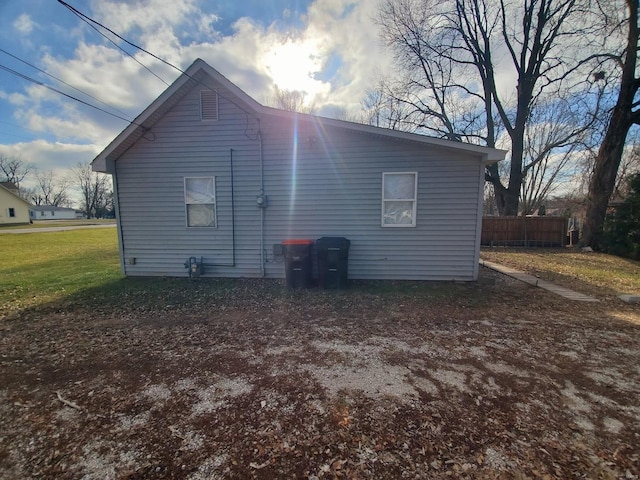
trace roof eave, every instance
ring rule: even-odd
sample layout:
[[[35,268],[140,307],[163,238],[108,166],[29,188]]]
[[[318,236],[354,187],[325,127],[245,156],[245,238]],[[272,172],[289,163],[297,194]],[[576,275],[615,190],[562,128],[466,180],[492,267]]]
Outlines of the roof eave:
[[[290,117],[295,116],[301,119],[306,119],[312,121],[320,121],[326,126],[331,126],[339,128],[345,128],[353,131],[403,140],[438,146],[443,148],[461,150],[478,155],[481,159],[482,163],[488,165],[505,159],[508,151],[499,149],[450,140],[433,137],[416,133],[406,132],[352,122],[313,115],[287,111],[268,107],[262,107],[263,113],[282,117]]]
[[[92,170],[100,172],[113,173],[115,160],[125,151],[153,127],[160,117],[174,105],[184,95],[179,95],[182,88],[188,83],[192,83],[192,88],[201,83],[208,76],[212,77],[233,95],[258,113],[263,107],[246,93],[201,59],[196,59],[187,70],[183,73],[158,97],[118,135],[114,139],[92,162]]]
[[[190,88],[202,82],[206,75],[212,77],[233,95],[244,103],[257,114],[270,115],[289,118],[296,117],[313,121],[321,121],[324,125],[356,131],[367,134],[417,142],[449,149],[460,150],[479,156],[483,164],[491,164],[502,160],[506,157],[507,151],[412,133],[405,132],[329,118],[287,111],[261,105],[229,80],[201,59],[197,60],[111,142],[92,162],[92,169],[99,172],[114,173],[116,160],[138,140],[145,135],[162,116],[182,97],[181,90],[188,82],[194,83]],[[186,95],[186,88],[182,93]]]

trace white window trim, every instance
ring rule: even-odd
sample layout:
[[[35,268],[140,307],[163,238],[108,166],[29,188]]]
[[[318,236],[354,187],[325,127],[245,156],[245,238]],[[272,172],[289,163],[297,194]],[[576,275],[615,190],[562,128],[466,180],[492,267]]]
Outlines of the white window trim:
[[[417,202],[418,188],[418,171],[410,171],[408,172],[382,172],[382,191],[381,195],[382,199],[381,208],[381,226],[385,228],[411,228],[416,227]],[[389,176],[396,175],[414,175],[414,197],[405,199],[385,199],[385,179],[388,174]],[[408,224],[388,224],[384,222],[385,203],[388,201],[407,201],[413,202],[412,215],[412,223]]]
[[[188,177],[184,177],[183,182],[183,188],[185,211],[185,224],[186,228],[191,229],[196,229],[217,228],[217,222],[218,218],[217,213],[217,205],[216,182],[216,176],[190,176]],[[211,179],[213,184],[213,197],[214,225],[210,226],[190,226],[189,223],[188,209],[188,205],[210,205],[210,203],[201,203],[187,202],[187,179]]]
[[[200,90],[200,120],[203,122],[215,122],[219,120],[219,96],[217,90]],[[204,113],[203,104],[203,95],[207,94],[213,94],[215,97],[215,118],[203,118],[203,111]]]

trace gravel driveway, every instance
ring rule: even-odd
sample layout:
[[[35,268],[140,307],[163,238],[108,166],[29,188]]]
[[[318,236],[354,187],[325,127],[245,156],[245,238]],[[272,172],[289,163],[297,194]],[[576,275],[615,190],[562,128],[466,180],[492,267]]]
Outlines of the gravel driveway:
[[[123,297],[119,308],[85,305],[52,306],[0,320],[0,478],[125,479],[160,478],[208,479],[227,478],[488,478],[637,478],[640,473],[640,306],[606,302],[595,304],[574,303],[482,268],[478,284],[356,283],[348,292],[286,291],[279,282],[250,280],[199,282],[192,293],[155,303]]]

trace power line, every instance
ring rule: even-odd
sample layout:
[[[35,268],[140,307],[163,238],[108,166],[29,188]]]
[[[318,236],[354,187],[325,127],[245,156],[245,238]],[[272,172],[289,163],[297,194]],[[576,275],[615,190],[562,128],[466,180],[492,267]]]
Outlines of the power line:
[[[63,0],[56,0],[62,5],[68,9],[77,16],[87,23],[92,23],[104,29],[127,44],[147,54],[179,72],[184,75],[202,85],[208,89],[214,91],[209,86],[205,84],[200,80],[196,79],[180,68],[136,44],[123,37],[108,27],[81,12]],[[254,116],[259,121],[258,117],[252,112],[248,111],[243,107],[233,100],[222,95],[218,91],[216,94],[228,101],[240,109],[245,114],[247,121],[247,128],[244,135],[248,138],[252,139],[246,132],[248,129],[248,119],[249,115]]]
[[[115,42],[103,33],[94,25],[92,23],[99,25],[107,30],[114,35],[127,43],[130,43],[111,30],[86,16],[73,7],[63,1],[59,0],[61,4],[62,4],[69,9],[99,34],[128,56],[167,86],[171,85],[158,75]],[[131,44],[132,46],[136,45]]]
[[[104,25],[79,11],[74,7],[62,0],[56,0],[84,21],[88,23],[92,23],[99,26],[112,34],[124,42],[133,47],[145,53],[167,65],[177,70],[183,74],[185,73],[184,71],[167,61],[159,57],[145,49],[131,42]]]
[[[20,139],[32,141],[36,140],[36,138],[32,137],[28,137],[23,135],[19,135],[11,133],[0,132],[0,136],[1,136]]]
[[[148,129],[142,125],[135,122],[124,117],[120,116],[96,106],[90,103],[75,97],[55,88],[45,84],[24,74],[23,74],[3,65],[0,65],[0,69],[4,70],[10,73],[23,79],[48,89],[66,97],[107,114],[122,120],[139,126],[146,130]]]
[[[114,110],[124,115],[128,115],[126,113],[114,107],[84,91],[74,86],[36,66],[17,56],[1,48],[0,47],[0,52],[4,53],[9,56],[33,68],[46,75],[67,86],[73,89]]]
[[[0,131],[0,136],[3,136],[19,138],[29,140],[34,140],[34,138],[32,137],[27,137],[23,135],[19,135],[12,133],[8,133],[5,131]],[[0,124],[3,124],[8,125],[12,127],[15,127],[21,130],[27,130],[25,127],[12,123],[0,120]]]

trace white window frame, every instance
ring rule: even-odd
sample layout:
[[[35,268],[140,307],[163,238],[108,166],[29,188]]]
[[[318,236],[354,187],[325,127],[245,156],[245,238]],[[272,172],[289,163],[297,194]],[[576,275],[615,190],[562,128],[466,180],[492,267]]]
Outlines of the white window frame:
[[[217,222],[218,218],[217,213],[216,181],[216,176],[191,176],[183,178],[184,192],[185,216],[185,226],[190,229],[194,228],[198,229],[203,228],[217,228]],[[211,180],[213,189],[212,195],[213,199],[213,203],[207,202],[189,202],[187,194],[187,182],[192,179],[204,179]],[[189,205],[213,205],[213,210],[214,220],[213,225],[189,225]]]
[[[10,218],[14,218],[16,217],[15,208],[11,207],[9,207],[8,210],[8,215]]]
[[[385,228],[409,228],[416,227],[417,202],[418,188],[418,172],[414,171],[409,172],[382,172],[382,189],[381,222],[381,226]],[[399,198],[389,199],[385,198],[385,178],[395,175],[414,175],[414,194],[413,198]],[[412,202],[412,223],[385,223],[385,205],[389,202],[394,202],[394,201]]]
[[[219,97],[217,91],[213,90],[200,90],[200,120],[204,122],[208,122],[209,121],[213,122],[218,121],[219,117]],[[208,95],[213,95],[215,104],[215,117],[209,117],[205,118],[203,114],[204,114],[204,103],[203,98]]]

